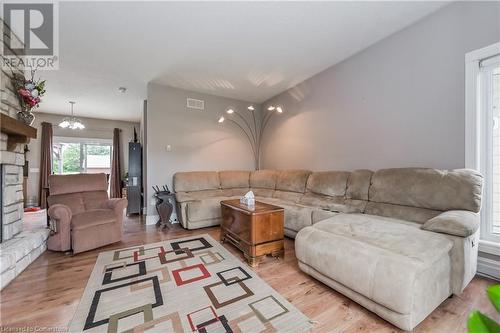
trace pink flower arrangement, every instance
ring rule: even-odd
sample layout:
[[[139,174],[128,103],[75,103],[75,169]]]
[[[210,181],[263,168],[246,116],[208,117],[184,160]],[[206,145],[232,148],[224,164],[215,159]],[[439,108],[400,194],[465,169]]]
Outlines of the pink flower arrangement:
[[[23,107],[26,111],[30,111],[38,107],[40,102],[42,101],[41,98],[45,92],[45,80],[41,81],[40,80],[36,81],[34,78],[35,71],[31,71],[31,79],[27,79],[21,75],[16,75],[14,80],[19,99]]]

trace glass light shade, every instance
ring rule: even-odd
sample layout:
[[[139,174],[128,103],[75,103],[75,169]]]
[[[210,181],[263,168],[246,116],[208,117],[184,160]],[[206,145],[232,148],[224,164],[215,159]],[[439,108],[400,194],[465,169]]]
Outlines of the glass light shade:
[[[69,101],[69,102],[71,106],[71,117],[66,117],[59,123],[59,127],[63,128],[76,129],[84,129],[85,127],[82,121],[74,116],[74,112],[73,109],[75,102],[73,101]]]
[[[59,127],[63,128],[76,129],[83,129],[86,127],[85,126],[82,122],[82,121],[77,118],[73,117],[67,117],[63,119],[61,123],[59,123]]]
[[[231,108],[229,109],[227,109],[226,112],[228,114],[233,114],[234,112],[235,111]]]
[[[221,116],[218,121],[218,123],[223,123],[225,119],[223,116]]]
[[[276,111],[279,113],[282,113],[283,111],[281,106],[277,106],[279,107],[276,107]]]
[[[254,111],[255,109],[256,108],[252,105],[250,105],[250,107],[249,105],[247,109],[251,111]]]
[[[64,128],[68,128],[70,125],[69,121],[65,118],[60,124],[59,122],[59,127]]]
[[[271,106],[268,107],[267,110],[271,111],[275,110],[275,107],[271,105]]]

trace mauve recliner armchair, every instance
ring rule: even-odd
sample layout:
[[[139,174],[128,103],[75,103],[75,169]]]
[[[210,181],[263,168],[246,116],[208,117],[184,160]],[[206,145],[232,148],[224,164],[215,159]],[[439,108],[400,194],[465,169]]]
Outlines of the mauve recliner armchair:
[[[49,237],[47,245],[49,250],[60,251],[66,251],[73,250],[74,254],[86,251],[122,240],[123,212],[127,205],[127,200],[123,198],[109,199],[107,191],[108,186],[105,174],[77,174],[73,175],[49,175],[48,215],[55,225],[55,232]]]

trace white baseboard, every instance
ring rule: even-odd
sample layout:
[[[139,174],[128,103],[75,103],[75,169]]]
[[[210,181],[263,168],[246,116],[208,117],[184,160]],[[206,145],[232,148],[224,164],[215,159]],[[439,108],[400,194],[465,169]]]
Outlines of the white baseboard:
[[[487,258],[479,256],[478,259],[477,268],[477,272],[479,275],[483,275],[492,278],[494,278],[500,281],[500,261]]]
[[[156,224],[159,219],[159,215],[153,215],[149,214],[151,215],[146,215],[146,225],[152,225]],[[175,212],[173,212],[171,216],[170,221],[173,223],[178,223],[177,216]]]
[[[487,253],[493,255],[500,256],[500,244],[498,243],[484,240],[480,240],[479,243],[479,252],[482,252]]]
[[[152,225],[157,224],[155,223],[159,220],[159,216],[157,215],[153,215],[149,214],[151,215],[146,215],[146,225]]]

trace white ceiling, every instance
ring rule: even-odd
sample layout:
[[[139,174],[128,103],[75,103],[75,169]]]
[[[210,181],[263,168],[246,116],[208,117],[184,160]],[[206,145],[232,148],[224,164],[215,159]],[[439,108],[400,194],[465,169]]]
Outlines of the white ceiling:
[[[147,94],[147,83],[151,81],[196,91],[254,102],[262,102],[352,55],[444,6],[444,2],[205,2],[59,2],[59,28],[60,70],[39,72],[42,77],[47,79],[47,94],[40,108],[41,112],[64,114],[69,112],[69,100],[76,100],[75,111],[77,115],[99,118],[139,121],[143,101]],[[126,95],[118,92],[119,85],[128,88]]]

